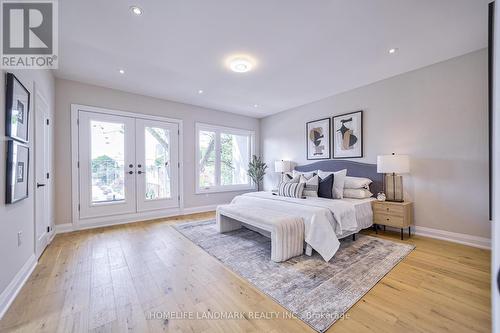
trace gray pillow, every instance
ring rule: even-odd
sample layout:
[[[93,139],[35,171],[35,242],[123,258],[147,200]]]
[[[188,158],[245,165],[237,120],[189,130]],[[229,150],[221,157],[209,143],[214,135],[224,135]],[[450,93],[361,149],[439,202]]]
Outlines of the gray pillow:
[[[319,180],[319,176],[315,175],[309,178],[303,175],[300,175],[300,178],[299,183],[304,183],[305,185],[303,193],[304,196],[314,197],[318,197]]]

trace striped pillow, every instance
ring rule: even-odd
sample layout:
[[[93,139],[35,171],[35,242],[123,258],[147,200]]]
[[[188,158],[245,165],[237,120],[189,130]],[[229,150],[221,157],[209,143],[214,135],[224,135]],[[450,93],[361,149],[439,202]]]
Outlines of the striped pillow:
[[[283,182],[279,184],[278,193],[279,196],[289,197],[296,198],[302,198],[302,194],[305,186],[305,183],[285,183]]]

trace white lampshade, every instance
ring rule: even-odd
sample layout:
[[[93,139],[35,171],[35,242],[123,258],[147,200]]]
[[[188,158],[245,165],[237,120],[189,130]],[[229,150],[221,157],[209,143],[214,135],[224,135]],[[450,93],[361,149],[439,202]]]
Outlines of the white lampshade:
[[[275,172],[289,172],[292,170],[291,165],[291,161],[286,161],[283,160],[279,161],[275,161]]]
[[[402,174],[410,172],[409,157],[408,155],[396,155],[383,155],[377,156],[377,173],[389,173]]]

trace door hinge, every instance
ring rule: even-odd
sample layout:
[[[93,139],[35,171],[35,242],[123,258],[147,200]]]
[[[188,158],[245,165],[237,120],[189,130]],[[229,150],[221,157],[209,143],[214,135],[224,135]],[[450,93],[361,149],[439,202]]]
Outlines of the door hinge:
[[[46,179],[50,179],[50,174],[48,173],[46,173]]]
[[[78,160],[77,164],[77,168],[80,168],[80,162]]]
[[[50,120],[48,119],[46,119],[46,124],[49,125],[50,124]]]
[[[180,201],[180,195],[178,195],[178,201]]]
[[[79,118],[77,118],[76,123],[77,121],[77,125],[79,125]]]
[[[178,129],[178,135],[180,135],[180,129]]]
[[[80,211],[80,204],[78,204],[78,211]]]
[[[178,162],[178,168],[180,168],[180,162]]]
[[[50,232],[50,226],[47,226],[47,232]]]

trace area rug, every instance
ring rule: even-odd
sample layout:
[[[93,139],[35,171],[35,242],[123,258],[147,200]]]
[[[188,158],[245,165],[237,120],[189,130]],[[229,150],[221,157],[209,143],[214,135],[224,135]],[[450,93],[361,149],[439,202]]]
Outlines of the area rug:
[[[233,271],[248,281],[264,293],[271,297],[298,318],[302,320],[318,332],[326,331],[337,320],[343,318],[346,311],[362,297],[383,277],[414,249],[414,245],[404,244],[364,235],[359,235],[355,241],[349,237],[341,241],[340,249],[330,261],[326,263],[316,252],[311,256],[302,255],[281,263],[271,262],[271,244],[270,239],[246,228],[222,234],[217,232],[214,219],[209,221],[181,223],[175,226],[177,230]]]

